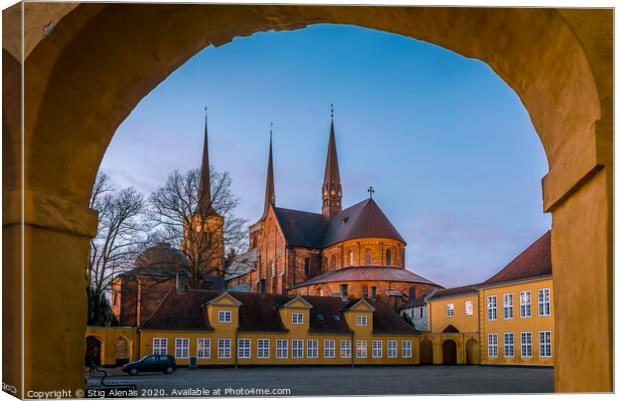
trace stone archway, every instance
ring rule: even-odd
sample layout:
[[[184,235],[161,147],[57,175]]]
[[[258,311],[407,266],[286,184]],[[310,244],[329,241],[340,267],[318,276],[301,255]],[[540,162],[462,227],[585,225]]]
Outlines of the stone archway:
[[[86,348],[84,361],[84,365],[88,367],[92,366],[93,364],[99,366],[101,365],[102,347],[102,341],[98,337],[94,336],[87,336],[86,339]]]
[[[39,389],[76,388],[84,384],[80,372],[86,306],[83,267],[89,239],[95,234],[97,215],[86,207],[97,169],[114,131],[142,97],[191,56],[209,44],[222,45],[235,37],[260,31],[295,29],[318,23],[350,24],[391,32],[427,41],[487,63],[521,97],[544,146],[551,170],[543,181],[544,210],[553,213],[552,256],[555,274],[556,352],[555,388],[559,391],[607,391],[612,389],[612,126],[612,13],[608,10],[378,7],[181,5],[177,4],[62,4],[26,3],[24,81],[23,150],[21,146],[21,86],[4,85],[3,127],[4,131],[3,228],[4,248],[11,251],[3,253],[4,274],[9,291],[4,292],[3,314],[14,332],[7,332],[4,340],[15,364],[4,367],[6,372],[20,372],[23,355],[26,387]],[[20,39],[3,40],[4,81],[18,83],[22,64]],[[20,32],[21,4],[4,13],[6,32]],[[20,311],[22,287],[35,296],[25,300],[25,334],[21,356]],[[42,32],[50,20],[56,24],[48,36]],[[571,330],[573,320],[582,322],[582,331]],[[22,261],[24,265],[23,283],[20,275]],[[25,258],[21,259],[22,235]]]
[[[433,345],[430,339],[425,339],[420,342],[420,365],[433,365]]]
[[[466,342],[466,364],[480,364],[479,344],[477,340],[472,338]]]
[[[115,362],[118,367],[130,361],[131,355],[131,342],[126,336],[121,336],[116,339],[115,344],[116,355],[115,356]]]
[[[457,361],[457,345],[455,341],[450,339],[446,339],[442,344],[442,361],[444,365],[456,365]]]

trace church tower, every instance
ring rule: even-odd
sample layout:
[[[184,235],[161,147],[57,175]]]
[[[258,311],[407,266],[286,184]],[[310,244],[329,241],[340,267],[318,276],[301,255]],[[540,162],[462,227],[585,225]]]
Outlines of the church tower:
[[[334,128],[333,113],[333,103],[331,106],[331,123],[324,179],[322,190],[322,214],[328,221],[342,210],[342,188],[340,178]]]
[[[262,234],[262,229],[263,223],[267,216],[270,204],[275,207],[275,187],[273,163],[272,148],[272,128],[273,124],[271,124],[269,135],[269,141],[268,162],[266,180],[265,189],[264,210],[262,216],[255,224],[251,225],[249,229],[250,235],[250,248],[256,248],[260,239],[260,235]]]
[[[205,275],[218,275],[224,272],[224,254],[225,250],[224,237],[224,219],[212,206],[213,202],[211,190],[208,142],[208,121],[205,107],[205,121],[202,159],[201,163],[197,205],[196,209],[192,216],[192,224],[191,231],[186,227],[184,235],[183,250],[186,254],[191,256],[190,260],[199,266],[199,270]]]

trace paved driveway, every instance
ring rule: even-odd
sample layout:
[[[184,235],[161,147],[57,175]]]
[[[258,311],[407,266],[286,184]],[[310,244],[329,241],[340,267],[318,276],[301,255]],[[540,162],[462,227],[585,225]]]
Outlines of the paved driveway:
[[[367,395],[440,394],[471,393],[544,393],[553,392],[553,370],[548,368],[467,366],[414,366],[410,367],[265,367],[219,368],[190,370],[182,368],[170,375],[156,373],[142,374],[138,376],[125,376],[117,369],[109,370],[111,375],[106,380],[106,384],[114,385],[133,384],[137,386],[139,396],[148,397],[202,396],[285,395]],[[89,378],[89,387],[97,386],[99,379]]]

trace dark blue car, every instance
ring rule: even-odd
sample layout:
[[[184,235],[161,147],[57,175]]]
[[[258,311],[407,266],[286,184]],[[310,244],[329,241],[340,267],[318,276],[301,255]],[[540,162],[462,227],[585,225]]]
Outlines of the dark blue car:
[[[174,357],[167,355],[148,355],[139,360],[123,365],[122,371],[131,375],[136,375],[140,372],[153,372],[158,371],[170,374],[176,370],[176,365]]]

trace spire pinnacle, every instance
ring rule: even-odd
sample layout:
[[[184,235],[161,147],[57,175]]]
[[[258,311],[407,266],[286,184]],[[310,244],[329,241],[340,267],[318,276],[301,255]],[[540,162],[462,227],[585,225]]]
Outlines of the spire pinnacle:
[[[269,142],[268,165],[267,172],[265,192],[265,196],[264,211],[263,215],[261,219],[266,218],[269,207],[269,205],[275,206],[275,189],[273,168],[272,145],[272,138],[273,122],[270,123]]]
[[[333,116],[333,104],[331,104],[331,121],[327,156],[324,179],[322,190],[323,207],[322,208],[323,215],[329,220],[334,216],[341,211],[342,189],[340,178],[334,125]]]
[[[200,172],[200,183],[198,205],[200,212],[204,214],[208,213],[212,211],[211,200],[210,175],[210,171],[208,147],[208,121],[207,112],[208,106],[204,106],[205,114],[204,137],[202,161]]]

